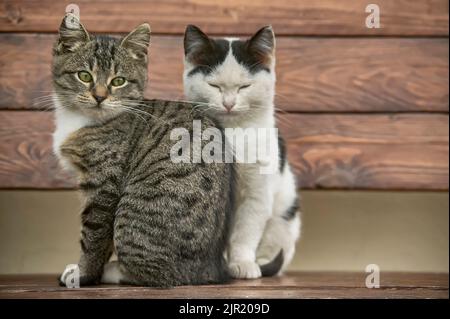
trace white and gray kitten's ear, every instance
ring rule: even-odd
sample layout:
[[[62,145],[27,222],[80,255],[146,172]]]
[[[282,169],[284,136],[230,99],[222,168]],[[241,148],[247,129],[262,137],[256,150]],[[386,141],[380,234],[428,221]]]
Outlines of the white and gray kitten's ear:
[[[262,60],[266,60],[271,58],[274,54],[275,46],[275,36],[273,30],[271,26],[265,26],[258,31],[248,40],[247,44],[247,48],[251,54],[255,55],[258,59]]]
[[[89,34],[81,23],[76,15],[69,13],[66,14],[61,23],[59,30],[59,38],[55,49],[57,53],[63,53],[72,52],[76,50],[77,48],[90,41],[90,36]]]
[[[143,59],[147,60],[148,49],[150,42],[151,31],[149,23],[145,23],[140,25],[123,38],[120,45],[124,48],[131,54],[133,58],[139,59]]]
[[[194,25],[188,25],[185,32],[184,37],[184,50],[186,58],[190,59],[190,57],[195,57],[195,55],[205,52],[208,52],[212,47],[211,39],[204,33],[201,29]]]

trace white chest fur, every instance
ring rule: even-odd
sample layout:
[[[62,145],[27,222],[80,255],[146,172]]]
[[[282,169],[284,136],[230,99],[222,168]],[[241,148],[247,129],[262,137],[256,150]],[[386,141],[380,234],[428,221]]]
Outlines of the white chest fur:
[[[60,151],[60,147],[70,134],[81,128],[86,126],[90,124],[90,119],[83,115],[66,108],[61,107],[56,99],[55,99],[55,124],[56,128],[53,134],[53,150],[60,162],[63,168],[71,170],[72,166],[62,157]]]

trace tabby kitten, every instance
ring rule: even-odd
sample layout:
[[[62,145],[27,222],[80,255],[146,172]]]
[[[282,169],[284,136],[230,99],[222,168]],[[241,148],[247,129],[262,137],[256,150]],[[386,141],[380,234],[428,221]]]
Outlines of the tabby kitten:
[[[66,25],[69,15],[62,22],[53,53],[53,75],[56,128],[54,135],[54,150],[65,167],[75,172],[86,201],[85,207],[81,215],[82,227],[81,234],[80,285],[89,285],[104,282],[166,287],[190,284],[222,283],[228,279],[227,267],[223,255],[227,240],[228,222],[232,219],[234,176],[232,164],[204,163],[172,163],[170,152],[176,141],[171,140],[171,131],[175,128],[185,128],[192,134],[194,120],[201,120],[202,129],[218,126],[215,121],[197,111],[188,103],[140,99],[147,80],[147,49],[150,37],[150,28],[144,23],[122,39],[90,35],[80,23],[75,29]],[[104,269],[114,249],[118,262],[108,263]],[[59,280],[65,281],[66,271]]]
[[[274,101],[275,89],[275,38],[271,27],[264,27],[248,40],[230,39],[212,39],[193,25],[187,27],[184,40],[185,57],[184,86],[187,99],[204,105],[205,112],[216,118],[227,128],[264,128],[269,129],[275,127]],[[284,140],[278,136],[279,145],[271,155],[270,162],[280,169],[273,175],[261,175],[259,169],[263,163],[247,164],[238,164],[238,170],[240,183],[237,204],[237,210],[228,248],[228,262],[232,276],[238,278],[255,278],[265,275],[260,266],[275,258],[281,250],[285,261],[273,272],[277,273],[287,267],[294,255],[296,242],[300,234],[300,219],[295,180],[286,158]],[[256,146],[247,144],[248,149]]]

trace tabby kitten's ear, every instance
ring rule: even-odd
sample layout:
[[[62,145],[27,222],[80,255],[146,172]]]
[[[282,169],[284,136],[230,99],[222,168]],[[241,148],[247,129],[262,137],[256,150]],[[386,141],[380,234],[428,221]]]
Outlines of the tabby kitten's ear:
[[[265,26],[255,33],[247,42],[247,50],[260,61],[266,64],[270,62],[274,54],[275,46],[275,36],[273,30],[271,26]]]
[[[210,39],[201,29],[194,25],[188,25],[185,32],[184,39],[184,50],[187,60],[197,59],[199,55],[204,54],[210,51],[213,47],[212,42]]]
[[[149,23],[145,23],[140,25],[126,36],[125,36],[121,42],[121,46],[127,50],[131,54],[133,58],[138,59],[142,59],[147,60],[148,51],[148,47],[150,43],[150,37],[151,31]]]
[[[90,41],[90,38],[89,34],[79,20],[77,16],[69,13],[63,19],[60,26],[59,31],[59,38],[55,50],[57,54],[63,53],[72,52],[82,45]]]

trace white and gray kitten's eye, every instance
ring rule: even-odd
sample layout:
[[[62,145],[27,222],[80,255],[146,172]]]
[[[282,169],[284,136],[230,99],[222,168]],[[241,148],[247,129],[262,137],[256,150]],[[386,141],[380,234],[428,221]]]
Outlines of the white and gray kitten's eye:
[[[221,89],[219,85],[213,83],[207,82],[209,86],[210,86],[219,90],[220,92],[221,90]]]
[[[243,85],[238,88],[238,92],[242,90],[243,89],[249,88],[251,85],[252,84],[245,84],[247,85]]]

